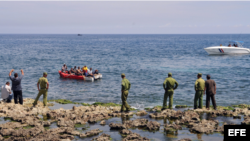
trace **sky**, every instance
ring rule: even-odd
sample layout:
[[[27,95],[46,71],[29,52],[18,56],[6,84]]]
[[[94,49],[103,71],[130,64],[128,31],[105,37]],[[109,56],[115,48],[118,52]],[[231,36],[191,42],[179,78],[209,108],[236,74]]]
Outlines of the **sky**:
[[[250,10],[250,1],[246,2],[202,2],[195,1],[191,2],[183,1],[176,2],[170,1],[160,1],[156,2],[152,1],[143,2],[125,1],[124,2],[120,1],[96,1],[92,2],[88,1],[82,1],[68,2],[64,1],[50,2],[26,1],[28,2],[16,2],[0,1],[0,34],[250,34],[250,20],[249,16]]]

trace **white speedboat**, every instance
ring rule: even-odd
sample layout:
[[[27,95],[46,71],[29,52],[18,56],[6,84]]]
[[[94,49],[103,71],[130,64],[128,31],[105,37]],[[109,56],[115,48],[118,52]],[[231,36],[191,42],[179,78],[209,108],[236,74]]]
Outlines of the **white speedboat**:
[[[210,47],[204,48],[204,49],[207,53],[211,55],[226,54],[250,54],[250,49],[246,48],[245,48],[242,46],[244,42],[242,41],[230,41],[228,46],[221,46],[223,45]]]

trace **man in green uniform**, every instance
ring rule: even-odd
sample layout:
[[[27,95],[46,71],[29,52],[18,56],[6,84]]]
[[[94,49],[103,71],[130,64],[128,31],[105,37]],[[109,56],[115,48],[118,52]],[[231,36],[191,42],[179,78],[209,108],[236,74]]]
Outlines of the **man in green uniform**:
[[[205,86],[205,82],[202,78],[202,74],[200,73],[198,73],[197,78],[198,78],[195,83],[195,91],[196,91],[194,99],[194,109],[197,109],[198,101],[199,101],[199,105],[198,108],[201,108],[202,110],[203,106],[203,93]]]
[[[163,102],[163,106],[162,110],[168,109],[167,108],[167,104],[166,104],[168,96],[169,98],[169,108],[172,109],[173,101],[173,97],[174,91],[178,86],[178,82],[173,78],[172,77],[172,73],[168,73],[168,78],[166,78],[163,84],[163,89],[164,87],[165,93]]]
[[[121,112],[125,111],[126,108],[126,112],[129,112],[130,111],[130,107],[126,101],[128,96],[129,90],[131,85],[128,79],[125,78],[125,74],[123,72],[121,75],[122,80],[121,89],[121,94],[122,92],[121,96],[122,102]]]
[[[43,103],[45,107],[47,104],[47,92],[49,88],[49,83],[47,79],[47,74],[45,71],[43,74],[43,77],[39,78],[39,79],[37,83],[37,87],[39,92],[33,104],[34,107],[37,103],[37,102],[41,95],[43,95]],[[39,83],[40,85],[40,90],[39,87]]]

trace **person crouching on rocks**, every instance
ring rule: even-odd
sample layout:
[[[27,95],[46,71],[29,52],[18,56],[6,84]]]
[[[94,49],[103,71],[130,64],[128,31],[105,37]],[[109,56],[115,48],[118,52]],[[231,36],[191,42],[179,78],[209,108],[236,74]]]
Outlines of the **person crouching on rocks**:
[[[10,82],[6,82],[6,85],[4,86],[2,86],[1,91],[1,97],[5,102],[10,103],[12,99],[13,95],[12,93],[11,95],[11,87],[9,86],[10,84]]]

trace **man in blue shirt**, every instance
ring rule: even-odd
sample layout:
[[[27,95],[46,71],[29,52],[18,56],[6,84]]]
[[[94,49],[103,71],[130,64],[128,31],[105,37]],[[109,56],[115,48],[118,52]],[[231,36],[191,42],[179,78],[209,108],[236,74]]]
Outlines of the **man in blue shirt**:
[[[18,75],[19,74],[15,73],[13,78],[11,75],[14,70],[15,69],[12,69],[9,74],[9,77],[12,82],[12,88],[14,96],[14,100],[15,104],[19,104],[18,103],[17,99],[19,99],[19,102],[22,106],[23,104],[22,89],[21,85],[21,81],[24,75],[24,73],[22,69],[21,70],[21,74],[22,74],[19,78]]]

